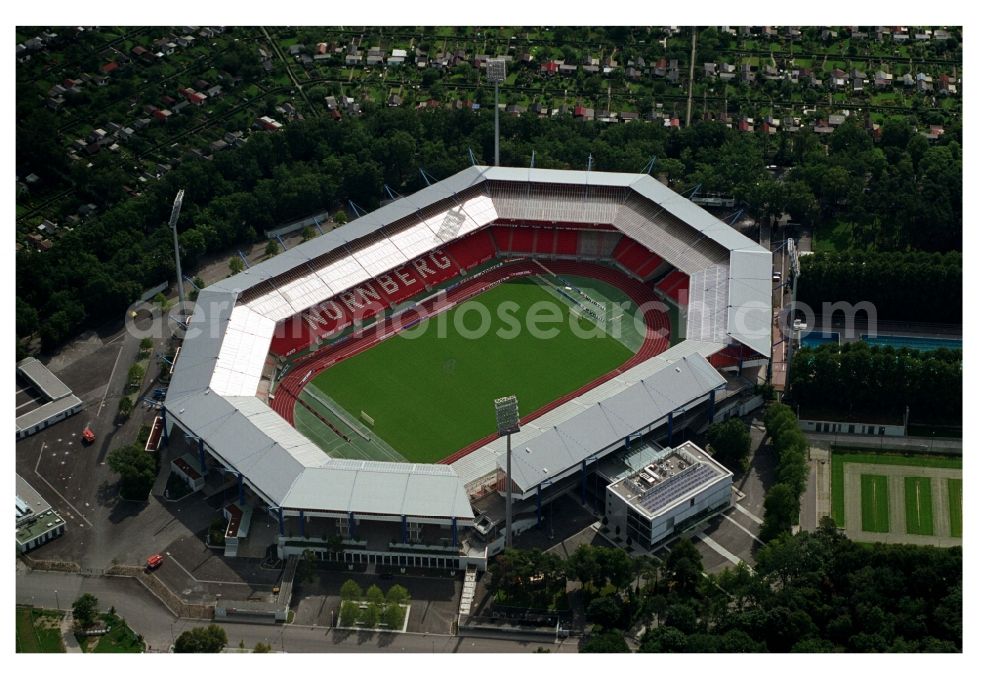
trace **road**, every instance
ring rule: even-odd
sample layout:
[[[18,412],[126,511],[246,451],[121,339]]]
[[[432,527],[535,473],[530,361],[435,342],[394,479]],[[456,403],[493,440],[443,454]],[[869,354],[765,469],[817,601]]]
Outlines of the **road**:
[[[249,648],[260,642],[269,643],[275,651],[299,652],[533,652],[540,647],[555,652],[577,652],[577,639],[569,639],[558,644],[512,641],[476,637],[466,638],[440,634],[375,634],[368,632],[346,632],[319,626],[221,623],[227,634],[230,648],[242,642]],[[98,597],[101,607],[113,606],[135,631],[141,634],[152,650],[166,651],[179,633],[194,627],[203,626],[206,622],[174,618],[137,580],[126,578],[85,577],[74,574],[30,571],[19,565],[17,570],[16,603],[66,609],[82,593],[88,592]]]
[[[891,437],[837,434],[827,434],[806,432],[805,435],[811,445],[826,446],[833,444],[840,446],[893,450],[900,450],[914,452],[929,452],[960,453],[963,446],[962,439],[948,439],[925,437]]]

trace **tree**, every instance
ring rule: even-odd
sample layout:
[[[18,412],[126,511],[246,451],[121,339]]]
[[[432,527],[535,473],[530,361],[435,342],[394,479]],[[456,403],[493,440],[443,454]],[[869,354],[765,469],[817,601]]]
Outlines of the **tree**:
[[[346,212],[342,210],[339,210],[335,213],[334,218],[335,222],[339,225],[344,225],[347,221],[347,216]]]
[[[133,409],[133,402],[131,398],[126,396],[120,399],[118,407],[118,414],[123,419],[127,419],[130,415]]]
[[[688,645],[688,638],[686,634],[675,627],[661,626],[649,631],[643,637],[639,651],[645,653],[682,653],[687,651]]]
[[[268,643],[258,642],[253,649],[253,653],[270,653],[271,649],[271,645]]]
[[[670,551],[663,564],[664,580],[671,584],[674,591],[681,595],[688,596],[695,594],[701,581],[703,569],[701,554],[689,538],[681,538],[671,547]]]
[[[377,626],[381,619],[382,612],[380,606],[369,603],[364,609],[361,614],[362,622],[367,628],[373,628]]]
[[[340,611],[340,624],[344,627],[353,627],[359,618],[360,614],[360,607],[355,601],[342,601]]]
[[[593,634],[588,637],[586,641],[578,650],[582,653],[624,653],[631,652],[627,644],[621,631],[617,630]]]
[[[151,350],[153,346],[153,342],[151,338],[145,336],[140,342],[140,349],[144,351]]]
[[[19,338],[30,335],[38,329],[39,321],[37,311],[29,304],[18,296],[16,299],[16,333]]]
[[[121,477],[121,496],[126,499],[135,500],[142,500],[146,499],[156,477],[156,462],[154,457],[137,444],[116,448],[108,456],[108,466]]]
[[[307,584],[315,580],[316,574],[316,557],[314,552],[310,549],[305,549],[296,569],[296,578],[298,582]]]
[[[386,606],[383,615],[383,620],[390,629],[397,630],[402,629],[405,616],[405,611],[399,604],[391,603]]]
[[[389,588],[385,596],[386,603],[403,604],[409,603],[410,595],[406,589],[400,585],[396,584]]]
[[[177,638],[174,645],[174,653],[220,653],[228,642],[227,636],[223,628],[216,624],[211,624],[206,627],[199,627],[188,630],[180,634]]]
[[[369,605],[380,606],[385,603],[385,596],[381,589],[376,585],[372,584],[368,589],[366,593],[366,599]]]
[[[623,608],[620,600],[617,596],[613,596],[598,597],[591,600],[586,609],[586,616],[589,621],[601,626],[605,629],[610,629],[618,626],[623,614]]]
[[[129,385],[134,388],[139,386],[145,374],[145,370],[141,363],[135,363],[130,366],[128,373],[128,377]]]
[[[341,600],[350,601],[356,601],[360,600],[362,591],[359,585],[353,579],[347,579],[341,587],[340,592]]]
[[[269,239],[265,248],[265,253],[268,257],[272,257],[278,254],[279,250],[277,241],[273,239]]]
[[[235,275],[239,273],[244,269],[244,265],[241,258],[237,256],[232,256],[229,261],[229,269],[231,275]]]
[[[764,522],[760,530],[760,537],[763,541],[767,542],[783,534],[789,533],[792,525],[797,521],[799,510],[799,497],[789,485],[782,483],[776,483],[766,494],[764,505],[765,513]]]
[[[90,593],[83,593],[72,605],[74,619],[82,629],[87,629],[94,624],[96,617],[98,599]]]
[[[716,459],[731,469],[745,472],[749,467],[751,439],[748,426],[738,418],[731,418],[724,422],[711,424],[707,432],[707,437]]]
[[[314,228],[309,225],[301,230],[302,241],[307,241],[312,239],[316,236],[316,232]]]

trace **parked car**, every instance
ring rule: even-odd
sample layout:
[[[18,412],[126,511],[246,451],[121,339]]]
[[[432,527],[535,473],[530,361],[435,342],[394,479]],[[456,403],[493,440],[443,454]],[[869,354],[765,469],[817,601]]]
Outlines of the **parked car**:
[[[155,554],[147,557],[146,568],[147,572],[151,572],[161,566],[165,557],[161,554]]]

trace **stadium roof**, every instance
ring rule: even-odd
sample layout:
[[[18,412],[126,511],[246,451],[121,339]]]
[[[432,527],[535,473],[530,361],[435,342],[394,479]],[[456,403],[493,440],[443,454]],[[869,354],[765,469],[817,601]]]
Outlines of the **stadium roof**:
[[[612,225],[691,276],[687,340],[539,418],[519,434],[537,430],[521,460],[514,472],[519,486],[538,484],[555,470],[562,471],[613,441],[608,435],[628,434],[686,404],[722,384],[722,378],[704,359],[735,340],[765,355],[770,355],[770,253],[648,175],[473,166],[202,290],[175,367],[166,400],[167,411],[190,432],[204,439],[214,453],[273,505],[294,508],[472,518],[463,487],[474,462],[431,470],[421,465],[333,460],[261,401],[270,383],[262,378],[275,323],[460,237],[505,218],[544,219],[559,215]],[[680,372],[666,367],[679,360],[685,363]]]

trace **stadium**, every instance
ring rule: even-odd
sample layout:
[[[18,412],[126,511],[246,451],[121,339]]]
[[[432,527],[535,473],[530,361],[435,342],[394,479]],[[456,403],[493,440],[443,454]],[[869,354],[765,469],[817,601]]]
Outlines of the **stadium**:
[[[310,548],[322,558],[361,564],[461,569],[486,566],[487,558],[501,549],[506,527],[516,534],[540,522],[544,504],[569,493],[600,514],[608,486],[627,479],[634,493],[646,490],[643,479],[686,508],[685,519],[702,516],[698,467],[714,462],[694,447],[684,452],[683,477],[642,471],[666,465],[675,437],[723,417],[746,412],[759,371],[767,366],[771,352],[771,253],[648,175],[473,166],[200,291],[162,409],[168,434],[179,428],[192,449],[183,470],[193,482],[213,473],[236,478],[239,505],[229,515],[262,512],[278,526],[278,553],[289,557]],[[521,430],[513,435],[511,476],[506,473],[506,442],[496,437],[492,400],[512,393],[521,401]],[[715,495],[728,494],[727,471],[720,467],[703,472]],[[505,329],[530,323],[545,304],[549,333]],[[515,502],[513,524],[505,523],[502,494],[509,481]],[[662,515],[645,512],[657,521],[656,539],[665,537]],[[652,521],[641,541],[651,548]]]

